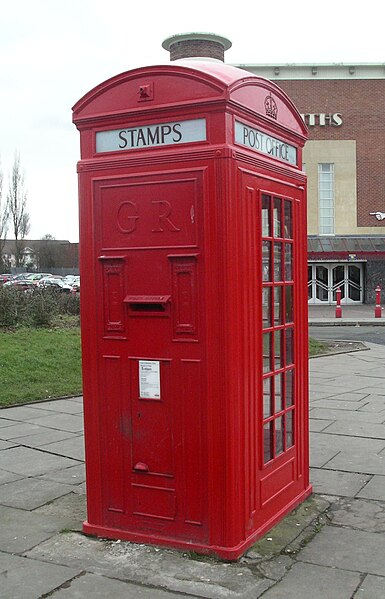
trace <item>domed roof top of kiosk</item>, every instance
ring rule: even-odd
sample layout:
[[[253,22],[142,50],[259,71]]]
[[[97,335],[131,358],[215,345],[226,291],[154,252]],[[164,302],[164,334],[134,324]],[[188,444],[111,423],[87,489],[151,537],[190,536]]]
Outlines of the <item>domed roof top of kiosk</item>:
[[[184,106],[201,106],[203,111],[206,106],[218,101],[226,102],[268,121],[274,120],[274,125],[296,135],[301,146],[307,138],[307,128],[294,104],[279,86],[268,80],[249,73],[237,67],[226,64],[221,60],[210,57],[195,56],[176,60],[172,62],[130,70],[117,75],[103,82],[84,95],[73,107],[73,120],[80,129],[83,124],[90,127],[91,121],[99,121],[109,118],[127,117],[172,108],[179,110]],[[212,34],[185,34],[187,42],[193,37],[200,41],[220,44],[224,50],[232,44],[228,39]],[[167,49],[179,41],[180,36],[173,36],[162,43]],[[270,102],[275,108],[275,114],[266,110],[266,102]]]

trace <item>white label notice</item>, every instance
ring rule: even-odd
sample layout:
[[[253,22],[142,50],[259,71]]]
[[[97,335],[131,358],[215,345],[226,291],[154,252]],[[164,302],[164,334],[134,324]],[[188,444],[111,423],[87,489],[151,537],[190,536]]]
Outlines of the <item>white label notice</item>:
[[[96,153],[128,150],[134,150],[140,148],[165,146],[202,141],[206,141],[206,119],[194,119],[192,120],[144,125],[138,126],[134,128],[125,128],[113,130],[108,130],[96,132]]]
[[[160,361],[149,361],[139,360],[139,384],[140,398],[145,398],[160,399]]]
[[[297,164],[297,151],[296,147],[256,129],[248,126],[235,120],[235,142],[258,152],[258,151],[271,156],[282,161],[295,165]]]

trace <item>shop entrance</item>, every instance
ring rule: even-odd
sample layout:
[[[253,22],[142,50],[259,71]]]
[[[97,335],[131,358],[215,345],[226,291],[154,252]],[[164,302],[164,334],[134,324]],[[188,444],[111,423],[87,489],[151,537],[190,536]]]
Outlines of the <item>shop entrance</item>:
[[[314,263],[308,265],[308,300],[309,304],[326,304],[331,305],[336,303],[336,293],[337,289],[341,289],[341,304],[358,304],[363,302],[363,267],[362,263]]]

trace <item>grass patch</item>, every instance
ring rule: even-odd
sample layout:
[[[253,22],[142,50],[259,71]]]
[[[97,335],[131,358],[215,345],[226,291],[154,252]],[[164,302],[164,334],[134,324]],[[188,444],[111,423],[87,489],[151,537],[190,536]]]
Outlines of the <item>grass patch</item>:
[[[79,326],[70,326],[67,322],[59,324],[52,328],[32,328],[24,327],[9,331],[0,331],[0,406],[5,406],[57,397],[82,394],[80,331]]]
[[[327,343],[311,338],[309,340],[309,352],[310,356],[315,356],[326,352],[328,347]]]
[[[51,328],[36,328],[22,327],[12,330],[0,331],[0,407],[25,403],[51,398],[82,394],[80,330],[77,317],[65,315],[56,317]],[[314,339],[309,339],[309,351],[311,356],[324,353],[328,344]]]

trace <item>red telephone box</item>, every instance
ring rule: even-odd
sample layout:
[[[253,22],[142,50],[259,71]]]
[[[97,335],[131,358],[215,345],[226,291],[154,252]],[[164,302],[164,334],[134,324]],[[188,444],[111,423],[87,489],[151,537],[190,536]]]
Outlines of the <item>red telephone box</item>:
[[[88,514],[83,530],[96,535],[187,549],[234,559],[311,493],[308,474],[307,374],[306,179],[302,169],[302,150],[307,132],[299,113],[277,85],[220,62],[182,60],[165,66],[146,67],[121,74],[92,89],[74,106],[74,121],[81,135],[81,159],[78,165],[80,197],[83,367]]]

